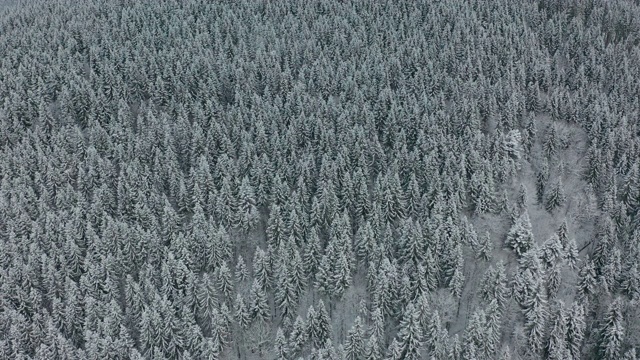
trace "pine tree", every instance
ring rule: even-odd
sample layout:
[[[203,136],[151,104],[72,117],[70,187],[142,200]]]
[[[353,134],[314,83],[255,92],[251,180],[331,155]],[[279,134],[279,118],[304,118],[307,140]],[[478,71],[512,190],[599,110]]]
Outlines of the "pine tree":
[[[545,137],[543,141],[543,151],[546,157],[551,158],[558,154],[557,153],[559,145],[559,139],[555,125],[549,125],[546,131]]]
[[[355,239],[355,244],[354,248],[356,255],[362,264],[367,264],[371,259],[373,251],[375,244],[375,237],[371,224],[368,220],[364,220],[366,221],[360,226],[356,232]]]
[[[289,346],[290,353],[293,357],[300,352],[301,352],[307,340],[307,333],[305,321],[298,315],[295,320],[291,331],[289,335]]]
[[[534,353],[539,353],[543,346],[543,341],[545,334],[546,323],[548,314],[546,293],[542,279],[536,279],[537,284],[533,293],[525,301],[525,307],[524,311],[525,319],[525,326],[528,332],[529,340],[529,345]]]
[[[335,299],[341,299],[345,292],[351,284],[351,268],[350,261],[347,254],[345,252],[341,252],[338,256],[338,260],[335,265],[336,267],[335,271],[332,275],[331,283],[333,284],[331,292]]]
[[[508,292],[507,285],[507,278],[505,272],[504,264],[500,261],[496,265],[496,267],[490,266],[483,277],[480,284],[480,293],[483,299],[488,303],[495,299],[500,306],[505,305]]]
[[[195,297],[196,295],[196,301],[197,317],[204,324],[204,330],[208,331],[214,311],[217,305],[217,294],[215,288],[215,282],[211,275],[205,274],[202,278],[199,285],[196,288]]]
[[[274,354],[278,360],[279,359],[286,360],[288,357],[287,341],[281,328],[278,328],[276,334],[274,342]]]
[[[624,337],[623,318],[622,307],[620,298],[616,298],[609,307],[605,316],[600,332],[601,336],[599,349],[603,359],[620,359]]]
[[[386,355],[385,360],[399,360],[403,359],[403,350],[399,340],[397,338],[392,341],[387,350],[387,354]]]
[[[223,262],[217,272],[218,273],[217,280],[218,290],[219,292],[225,300],[230,301],[232,300],[233,286],[231,271],[229,269],[226,262]]]
[[[565,203],[566,199],[562,182],[560,178],[558,178],[549,192],[546,199],[545,204],[545,209],[550,212],[561,206]]]
[[[237,209],[238,201],[233,186],[233,179],[229,176],[225,176],[222,181],[222,185],[219,191],[216,203],[216,212],[218,217],[222,222],[223,225],[227,226],[237,223],[235,217],[237,213]]]
[[[315,275],[320,265],[321,254],[321,250],[320,241],[315,227],[312,227],[309,232],[307,242],[305,245],[303,256],[303,265],[305,273],[308,279],[315,279]]]
[[[548,276],[547,283],[547,287],[549,298],[555,298],[559,291],[562,278],[561,269],[560,265],[556,265],[549,271]]]
[[[270,274],[269,257],[267,253],[263,250],[261,248],[257,247],[254,255],[253,264],[254,282],[257,281],[261,288],[265,289],[269,286],[270,282]]]
[[[267,300],[265,292],[258,279],[254,279],[250,292],[250,296],[251,302],[249,308],[249,312],[252,319],[256,319],[260,322],[266,322],[271,314]]]
[[[236,296],[235,305],[234,303],[235,310],[234,317],[238,325],[243,329],[247,329],[250,323],[251,319],[249,309],[248,309],[243,296],[239,292]]]
[[[462,358],[462,351],[458,334],[455,334],[451,340],[449,344],[448,359],[453,360],[461,360]]]
[[[384,316],[381,309],[376,307],[372,309],[371,314],[371,323],[370,332],[369,332],[371,336],[376,338],[380,343],[383,347],[385,344],[385,323]]]
[[[534,242],[530,220],[527,212],[525,211],[516,221],[516,223],[512,226],[507,235],[506,244],[514,250],[518,256],[521,256],[533,246]]]
[[[349,360],[358,360],[363,358],[364,354],[365,342],[364,335],[364,327],[361,318],[357,316],[352,327],[348,332],[346,341],[344,346],[346,354],[346,358]]]
[[[575,241],[576,240],[572,238],[568,243],[564,253],[566,262],[571,269],[575,269],[579,258],[577,245]]]
[[[465,331],[464,347],[465,353],[464,357],[469,359],[477,357],[480,349],[486,340],[487,335],[486,322],[486,316],[483,310],[478,310],[472,314],[472,315]]]
[[[402,320],[399,325],[400,329],[398,335],[399,342],[401,351],[400,351],[402,359],[420,359],[420,349],[422,346],[422,330],[419,319],[418,312],[412,303],[409,303],[406,308]]]
[[[320,300],[317,306],[317,310],[311,306],[308,311],[308,326],[307,330],[308,336],[312,343],[316,348],[320,348],[330,337],[330,319],[326,309],[322,300]]]
[[[541,247],[542,259],[546,267],[546,268],[550,268],[557,264],[557,261],[563,257],[563,247],[560,241],[558,236],[556,234],[552,234],[550,238],[545,241]]]
[[[451,291],[455,298],[460,298],[464,284],[465,279],[464,272],[464,262],[461,247],[457,245],[456,250],[457,255],[456,256],[455,266],[449,283],[449,287]]]
[[[526,188],[524,184],[520,184],[517,200],[517,204],[519,209],[522,210],[526,209],[526,208],[528,204],[528,197]]]
[[[284,261],[280,261],[278,273],[278,278],[279,280],[276,285],[274,300],[276,305],[282,312],[283,318],[288,318],[292,316],[297,302],[296,290],[295,288],[286,264]]]
[[[365,355],[364,359],[367,360],[380,360],[382,359],[382,355],[380,349],[379,341],[378,340],[374,334],[372,334],[367,341],[365,351]]]
[[[547,347],[548,359],[561,360],[567,359],[570,355],[565,338],[566,338],[567,328],[567,319],[568,317],[566,313],[562,302],[558,302],[558,308],[553,319]]]
[[[217,342],[217,338],[207,338],[202,342],[202,346],[200,352],[202,356],[202,359],[211,360],[216,360],[221,359],[220,349],[221,345]]]
[[[588,257],[586,257],[581,268],[578,273],[578,294],[580,298],[584,298],[594,293],[594,289],[596,280],[596,275],[592,260],[591,262]]]
[[[488,231],[481,237],[478,245],[478,249],[476,253],[476,257],[483,260],[487,262],[490,261],[493,250],[493,244],[492,240]]]
[[[448,334],[446,329],[442,326],[438,310],[435,310],[428,321],[424,338],[428,348],[432,356],[439,358],[445,357],[447,352]]]
[[[246,264],[242,255],[238,255],[238,258],[236,263],[235,274],[236,281],[237,283],[241,283],[248,279],[248,272]]]
[[[500,344],[500,340],[502,320],[502,311],[499,304],[496,300],[492,300],[486,310],[486,323],[487,331],[486,340],[484,344],[483,349],[484,353],[490,356],[494,356]]]
[[[248,178],[245,176],[242,180],[238,192],[238,206],[237,208],[238,212],[236,216],[236,226],[246,232],[250,231],[258,224],[260,215],[256,203],[256,198],[253,187],[251,185]]]
[[[269,215],[266,233],[267,233],[267,238],[268,244],[272,246],[275,249],[277,249],[285,239],[285,224],[281,209],[279,205],[274,204],[271,208]]]
[[[549,176],[549,170],[548,165],[546,161],[544,161],[541,169],[536,175],[536,194],[537,200],[539,204],[543,204],[545,189]]]

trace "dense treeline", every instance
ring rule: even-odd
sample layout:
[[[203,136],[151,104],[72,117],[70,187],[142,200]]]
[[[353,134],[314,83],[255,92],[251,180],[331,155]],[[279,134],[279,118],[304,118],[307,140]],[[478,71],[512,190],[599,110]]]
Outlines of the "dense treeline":
[[[633,0],[513,1],[226,1],[56,1],[30,1],[0,11],[0,359],[506,359],[635,359],[640,341],[640,85],[640,5]]]

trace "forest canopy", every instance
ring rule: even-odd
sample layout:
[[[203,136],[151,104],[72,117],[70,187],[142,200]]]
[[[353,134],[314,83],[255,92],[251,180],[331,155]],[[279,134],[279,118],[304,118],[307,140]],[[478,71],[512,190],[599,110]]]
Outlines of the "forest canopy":
[[[448,359],[637,359],[640,331],[640,3],[630,0],[545,0],[217,1],[37,0],[0,3],[0,359],[346,359],[353,360]]]

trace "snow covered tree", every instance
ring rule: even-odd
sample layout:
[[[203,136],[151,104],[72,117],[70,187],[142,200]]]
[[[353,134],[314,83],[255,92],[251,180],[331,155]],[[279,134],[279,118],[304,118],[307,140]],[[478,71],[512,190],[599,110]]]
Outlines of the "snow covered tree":
[[[254,282],[257,281],[261,288],[265,289],[269,286],[271,277],[270,274],[269,255],[265,251],[258,247],[254,254],[253,264]]]
[[[283,318],[287,318],[292,316],[296,305],[297,305],[297,292],[292,279],[288,270],[287,264],[284,261],[279,264],[279,269],[277,278],[279,279],[275,286],[274,301],[277,307],[281,310]]]
[[[241,329],[247,329],[250,323],[251,319],[250,313],[243,296],[239,292],[236,296],[236,299],[234,305],[235,310],[234,314],[235,322],[239,325]]]
[[[579,278],[578,281],[578,293],[579,297],[584,298],[594,293],[594,289],[596,281],[596,276],[595,269],[591,260],[587,257],[583,260],[583,264],[578,273]]]
[[[625,332],[623,326],[624,316],[622,312],[621,298],[616,298],[609,307],[605,316],[600,332],[601,333],[599,350],[603,359],[619,359],[622,354],[622,349]]]
[[[219,191],[216,203],[216,213],[218,217],[222,222],[223,225],[228,226],[236,223],[237,206],[238,204],[234,188],[234,180],[229,176],[225,176],[222,181],[222,185]]]
[[[477,248],[476,257],[483,260],[488,262],[491,258],[493,250],[493,243],[490,235],[487,230],[484,235],[480,237]]]
[[[267,297],[265,292],[258,279],[254,279],[251,287],[250,294],[250,301],[249,311],[251,318],[256,320],[260,322],[265,322],[269,319],[271,312],[267,301]]]
[[[571,308],[571,315],[567,317],[567,331],[566,336],[567,346],[573,358],[577,359],[581,357],[581,348],[584,337],[585,327],[586,329],[584,306],[578,302],[574,302]]]
[[[568,350],[566,341],[567,325],[567,315],[562,302],[558,302],[558,307],[553,317],[551,329],[546,349],[548,358],[555,360],[563,360],[571,357],[569,349]]]
[[[277,249],[285,239],[285,224],[281,209],[279,205],[274,204],[271,208],[269,215],[267,227],[267,238],[268,244],[272,246],[275,249]]]
[[[518,256],[521,256],[533,246],[534,242],[531,226],[528,213],[525,211],[516,221],[507,234],[506,244],[514,250]]]
[[[302,317],[298,315],[295,320],[292,327],[291,331],[289,335],[289,345],[290,355],[294,356],[300,352],[303,348],[308,338],[307,335],[307,331],[305,322]]]
[[[387,352],[385,359],[386,360],[398,360],[403,359],[403,351],[402,346],[400,343],[399,339],[395,338],[388,347]]]
[[[231,301],[234,288],[231,272],[228,267],[226,261],[218,268],[217,275],[217,281],[218,291],[222,296],[224,300]]]
[[[251,185],[248,178],[245,176],[241,182],[238,191],[238,202],[236,219],[237,221],[235,225],[246,233],[251,230],[258,224],[260,215],[256,203],[256,199],[253,187]]]
[[[305,274],[309,280],[310,279],[315,280],[315,276],[320,265],[321,255],[321,250],[320,241],[315,227],[312,227],[309,232],[307,242],[305,245],[303,252],[303,265]]]
[[[572,269],[575,269],[579,258],[577,245],[575,241],[576,240],[572,238],[568,243],[564,253],[566,262],[568,266]]]
[[[287,341],[281,328],[277,328],[276,336],[274,342],[274,355],[275,355],[277,359],[282,359],[284,360],[288,358],[288,356]]]
[[[398,333],[398,342],[400,346],[400,358],[405,359],[420,359],[420,350],[422,346],[422,330],[419,319],[418,312],[412,303],[409,303],[405,309],[404,314],[399,326],[400,329]]]
[[[534,353],[539,353],[542,349],[548,315],[546,292],[543,283],[542,279],[536,279],[537,284],[534,289],[534,291],[525,301],[525,307],[524,311],[525,319],[525,326],[528,332],[529,345]]]
[[[311,306],[308,311],[307,322],[307,330],[308,336],[312,343],[316,348],[320,348],[330,337],[330,319],[323,301],[321,299],[317,306],[317,310]]]
[[[545,209],[550,212],[563,205],[566,201],[566,197],[561,179],[559,177],[549,191],[545,201]]]
[[[239,283],[244,282],[248,277],[248,272],[246,264],[242,255],[238,255],[238,258],[236,262],[235,274],[236,282]]]
[[[365,354],[365,339],[364,326],[361,318],[357,316],[352,327],[348,332],[344,347],[347,360],[356,360],[363,359]]]
[[[352,279],[351,274],[351,267],[350,260],[347,254],[341,252],[335,265],[336,267],[335,271],[332,275],[332,280],[333,286],[331,292],[333,297],[337,299],[341,299],[344,293],[349,287],[351,284]]]
[[[365,350],[365,354],[364,359],[367,360],[380,360],[382,359],[382,355],[380,349],[379,341],[378,340],[374,334],[372,334],[367,341]]]

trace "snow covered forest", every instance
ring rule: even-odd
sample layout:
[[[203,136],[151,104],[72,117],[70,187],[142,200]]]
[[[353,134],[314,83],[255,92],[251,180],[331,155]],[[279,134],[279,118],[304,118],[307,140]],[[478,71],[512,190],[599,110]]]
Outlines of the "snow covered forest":
[[[286,359],[290,360],[637,359],[640,346],[640,3],[636,0],[390,0],[230,1],[184,0],[22,0],[0,3],[0,359]]]

